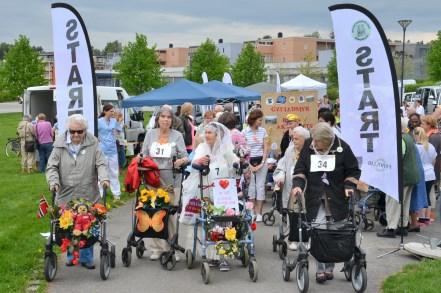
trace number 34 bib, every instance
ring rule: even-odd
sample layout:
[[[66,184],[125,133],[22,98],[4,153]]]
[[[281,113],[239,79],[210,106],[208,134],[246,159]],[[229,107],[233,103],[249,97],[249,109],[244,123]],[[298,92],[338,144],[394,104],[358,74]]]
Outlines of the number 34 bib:
[[[335,170],[335,155],[311,155],[311,159],[310,172],[331,172]]]

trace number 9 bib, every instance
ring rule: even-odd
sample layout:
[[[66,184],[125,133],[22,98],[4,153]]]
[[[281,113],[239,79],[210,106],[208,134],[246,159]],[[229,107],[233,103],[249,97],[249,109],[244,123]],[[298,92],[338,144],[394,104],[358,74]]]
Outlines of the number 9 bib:
[[[311,159],[310,172],[331,172],[335,170],[335,155],[311,155]]]
[[[153,142],[150,148],[149,154],[151,157],[158,158],[170,158],[171,156],[171,149],[172,151],[171,145],[170,143],[162,144],[157,143],[159,142]]]

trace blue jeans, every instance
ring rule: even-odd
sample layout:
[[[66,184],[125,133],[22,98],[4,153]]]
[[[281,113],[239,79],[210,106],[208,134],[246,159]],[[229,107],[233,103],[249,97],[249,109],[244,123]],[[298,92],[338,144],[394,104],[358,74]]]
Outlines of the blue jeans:
[[[119,168],[121,168],[121,169],[125,167],[127,162],[126,159],[125,146],[123,146],[119,145],[118,147],[117,145],[118,158]]]
[[[40,144],[38,148],[39,156],[39,169],[41,173],[44,173],[45,172],[48,160],[53,148],[53,143],[46,143],[44,144]]]
[[[79,263],[89,264],[93,264],[93,245],[89,247],[81,249],[78,251],[80,252]],[[73,257],[72,252],[71,254],[68,250],[67,252],[67,261],[70,262],[72,261]]]

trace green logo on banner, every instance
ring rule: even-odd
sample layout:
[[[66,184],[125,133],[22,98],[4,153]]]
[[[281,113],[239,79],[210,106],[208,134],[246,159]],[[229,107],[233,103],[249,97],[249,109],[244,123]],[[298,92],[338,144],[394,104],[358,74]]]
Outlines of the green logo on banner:
[[[366,21],[362,20],[358,21],[353,25],[352,31],[352,35],[354,39],[359,40],[364,40],[369,37],[370,33],[371,30],[369,25]]]

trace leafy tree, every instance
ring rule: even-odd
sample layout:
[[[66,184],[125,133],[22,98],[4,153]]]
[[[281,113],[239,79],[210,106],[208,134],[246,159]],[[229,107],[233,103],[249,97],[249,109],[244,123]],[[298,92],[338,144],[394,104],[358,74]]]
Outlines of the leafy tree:
[[[4,57],[9,50],[12,45],[4,42],[3,42],[1,43],[0,44],[0,60],[3,60],[4,58]]]
[[[254,46],[249,42],[242,50],[232,69],[232,75],[234,83],[238,85],[244,87],[256,83],[261,82],[265,80],[265,64],[261,54],[255,50]]]
[[[142,34],[136,34],[135,42],[129,42],[127,46],[123,49],[120,61],[115,65],[115,69],[119,72],[119,77],[125,89],[132,95],[137,95],[153,89],[161,87],[163,84],[162,72],[156,52],[156,46],[148,47],[147,37]]]
[[[337,87],[338,89],[338,78],[337,65],[336,52],[334,49],[333,56],[327,66],[327,70],[328,86],[331,87]]]
[[[430,78],[437,81],[441,80],[441,31],[438,31],[437,35],[437,39],[433,40],[430,47],[427,58],[428,66],[428,71]]]
[[[95,48],[92,46],[92,50],[93,56],[99,56],[103,55],[103,51],[99,50],[101,49]]]
[[[213,41],[207,39],[197,50],[194,54],[189,65],[186,69],[184,73],[187,79],[197,82],[202,83],[202,78],[201,76],[203,72],[206,72],[210,80],[222,80],[223,74],[228,71],[230,67],[228,57],[221,55]]]
[[[24,90],[28,87],[33,86],[37,86],[46,83],[44,76],[45,70],[44,65],[35,49],[32,48],[29,40],[26,36],[20,35],[18,39],[14,43],[6,54],[3,64],[0,69],[0,85],[4,90],[8,92],[11,97],[16,97],[22,95]]]
[[[105,47],[103,51],[104,54],[106,55],[110,53],[117,53],[122,52],[123,48],[121,42],[120,42],[117,40],[116,40],[112,42],[108,42]]]
[[[298,66],[299,73],[304,75],[313,79],[315,78],[319,78],[321,75],[320,71],[314,63],[316,60],[312,53],[310,53],[306,55],[304,59],[304,63]]]

